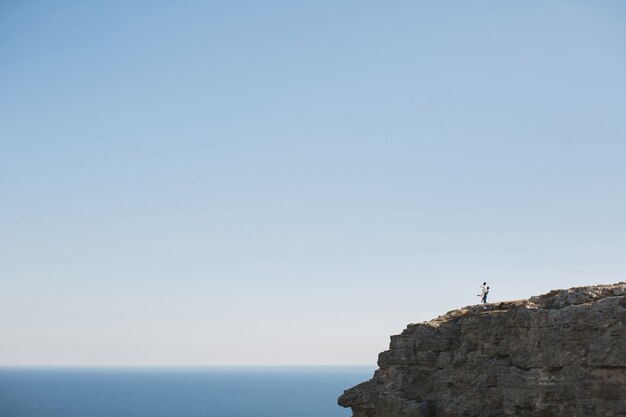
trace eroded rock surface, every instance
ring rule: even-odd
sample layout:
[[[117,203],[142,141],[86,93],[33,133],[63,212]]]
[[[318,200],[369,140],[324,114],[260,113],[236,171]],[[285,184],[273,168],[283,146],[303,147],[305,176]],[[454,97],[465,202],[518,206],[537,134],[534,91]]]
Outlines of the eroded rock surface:
[[[473,306],[452,311],[431,321],[420,324],[411,324],[399,335],[391,336],[390,350],[380,353],[378,363],[379,367],[372,379],[348,390],[339,398],[339,405],[352,408],[354,417],[494,417],[498,416],[537,417],[626,417],[626,282],[612,285],[590,286],[555,291],[525,300]]]

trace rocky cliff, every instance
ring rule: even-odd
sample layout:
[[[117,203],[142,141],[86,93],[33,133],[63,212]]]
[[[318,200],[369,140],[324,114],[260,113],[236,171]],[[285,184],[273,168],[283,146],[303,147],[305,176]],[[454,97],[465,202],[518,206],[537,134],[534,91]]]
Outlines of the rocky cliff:
[[[431,321],[420,324],[411,324],[399,335],[391,336],[390,350],[380,353],[378,361],[379,368],[372,379],[348,390],[339,398],[339,405],[352,408],[354,417],[498,417],[502,416],[533,417],[600,417],[626,416],[626,282],[612,285],[593,286],[559,290],[524,300],[472,306],[452,311]]]

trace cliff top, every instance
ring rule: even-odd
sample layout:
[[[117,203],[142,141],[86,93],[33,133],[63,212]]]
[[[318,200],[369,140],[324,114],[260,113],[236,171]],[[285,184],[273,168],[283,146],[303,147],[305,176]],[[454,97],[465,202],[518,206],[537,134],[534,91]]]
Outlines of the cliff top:
[[[585,286],[566,289],[556,289],[542,295],[534,296],[528,299],[516,300],[467,306],[450,311],[434,319],[420,323],[409,324],[407,328],[409,329],[416,326],[428,326],[437,327],[446,322],[460,318],[472,314],[486,314],[520,308],[533,309],[560,309],[565,307],[590,303],[594,302],[610,297],[626,295],[626,281],[613,284],[607,285]]]

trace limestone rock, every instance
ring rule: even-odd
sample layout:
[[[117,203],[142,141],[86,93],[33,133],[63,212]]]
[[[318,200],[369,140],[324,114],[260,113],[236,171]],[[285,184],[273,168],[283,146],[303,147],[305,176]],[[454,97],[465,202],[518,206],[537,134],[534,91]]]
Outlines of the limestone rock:
[[[411,324],[399,335],[391,336],[390,350],[380,353],[378,361],[379,368],[372,379],[348,390],[339,398],[339,405],[352,408],[354,417],[497,417],[507,416],[526,417],[626,417],[626,282],[612,285],[593,286],[551,291],[547,294],[524,300],[472,306],[450,312],[431,321],[420,324]]]

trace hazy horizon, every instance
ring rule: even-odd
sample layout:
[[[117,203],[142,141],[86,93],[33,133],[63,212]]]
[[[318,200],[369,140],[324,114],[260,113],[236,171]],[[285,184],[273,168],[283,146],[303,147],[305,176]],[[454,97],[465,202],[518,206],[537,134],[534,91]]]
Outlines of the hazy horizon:
[[[188,2],[179,5],[149,2],[3,2],[0,13],[0,365],[60,366],[373,365],[388,343],[410,323],[421,322],[478,301],[479,285],[485,280],[491,285],[490,301],[526,298],[559,288],[624,281],[626,266],[626,140],[626,5],[619,1],[585,2],[563,0],[546,3],[481,1],[464,3],[367,2],[259,3]]]

